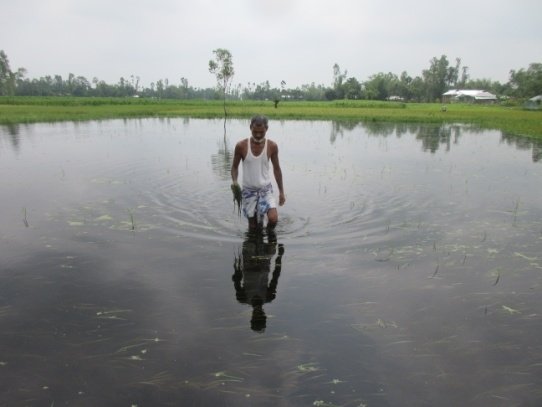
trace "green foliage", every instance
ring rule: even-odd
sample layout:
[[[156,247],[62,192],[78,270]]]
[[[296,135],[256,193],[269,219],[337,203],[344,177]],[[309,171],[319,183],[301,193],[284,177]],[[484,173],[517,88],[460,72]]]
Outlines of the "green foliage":
[[[422,71],[422,75],[425,83],[426,97],[426,101],[434,101],[441,100],[442,96],[448,89],[456,87],[461,63],[461,59],[457,58],[455,67],[450,66],[449,62],[445,54],[438,59],[435,57],[431,60],[429,69]]]
[[[296,88],[287,89],[284,81],[273,86],[269,81],[232,86],[234,71],[231,53],[225,49],[219,48],[213,51],[214,58],[209,61],[209,71],[216,76],[218,88],[193,88],[184,77],[176,84],[171,82],[166,78],[153,82],[147,87],[141,87],[139,77],[132,75],[128,78],[121,77],[117,83],[109,84],[97,78],[90,80],[70,73],[66,79],[59,75],[28,79],[24,67],[12,72],[6,53],[0,50],[0,96],[70,96],[104,98],[121,98],[138,97],[148,99],[188,99],[223,100],[224,115],[226,112],[226,96],[231,100],[271,100],[277,105],[279,101],[289,102],[294,101],[371,100],[385,100],[392,96],[397,96],[408,102],[432,102],[439,101],[443,93],[451,88],[486,90],[499,96],[508,96],[514,98],[504,103],[514,106],[521,103],[523,99],[542,94],[542,63],[531,63],[528,68],[510,71],[510,81],[504,84],[486,79],[469,78],[468,66],[462,66],[459,58],[455,59],[455,64],[450,64],[447,55],[432,58],[429,62],[429,67],[418,76],[411,76],[406,72],[402,72],[400,76],[390,72],[375,73],[363,82],[354,77],[347,77],[347,71],[342,69],[336,62],[333,67],[333,82],[328,86],[312,83],[302,85]]]
[[[229,105],[230,117],[249,118],[257,111],[273,119],[336,120],[347,120],[380,123],[390,122],[417,123],[469,123],[476,124],[484,128],[500,129],[508,134],[523,135],[542,139],[542,111],[524,111],[521,106],[510,107],[458,104],[450,105],[446,112],[441,111],[441,104],[417,103],[402,103],[382,101],[354,100],[326,101],[290,101],[282,105],[280,109],[275,109],[273,101],[231,101]],[[222,117],[222,102],[218,100],[162,100],[142,98],[87,98],[65,97],[0,97],[0,124],[8,124],[40,122],[88,120],[118,118],[143,117],[176,117],[217,118]]]
[[[515,96],[523,98],[528,98],[542,94],[542,63],[531,63],[527,69],[528,70],[521,69],[518,71],[510,70],[510,85],[512,90],[511,93]]]
[[[13,95],[15,90],[15,84],[16,76],[11,70],[8,57],[3,50],[0,50],[0,96],[4,95]]]
[[[213,51],[215,56],[214,59],[209,61],[209,72],[215,75],[220,88],[223,94],[224,108],[224,115],[227,116],[226,107],[226,96],[232,79],[234,75],[234,70],[231,52],[226,49],[218,48]]]

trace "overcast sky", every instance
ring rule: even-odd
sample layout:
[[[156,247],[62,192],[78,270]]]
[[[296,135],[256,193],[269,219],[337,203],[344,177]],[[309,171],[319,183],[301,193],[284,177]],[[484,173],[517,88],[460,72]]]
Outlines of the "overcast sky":
[[[429,60],[445,54],[453,65],[458,56],[468,68],[471,78],[508,82],[510,69],[527,68],[530,63],[542,61],[542,0],[227,0],[0,0],[0,48],[8,55],[12,70],[22,67],[27,69],[29,78],[59,74],[67,78],[68,72],[117,84],[121,77],[139,76],[143,85],[167,78],[171,84],[178,84],[184,76],[192,87],[214,87],[216,80],[207,70],[215,48],[226,48],[232,53],[235,71],[234,84],[260,83],[269,80],[272,86],[278,86],[283,79],[289,89],[311,83],[332,85],[334,63],[362,82],[378,72],[407,73],[414,77],[430,66]]]

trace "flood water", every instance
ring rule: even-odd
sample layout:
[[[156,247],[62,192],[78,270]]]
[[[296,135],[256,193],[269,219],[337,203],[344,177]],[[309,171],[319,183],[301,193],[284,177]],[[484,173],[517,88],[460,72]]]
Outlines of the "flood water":
[[[434,126],[293,121],[271,121],[268,136],[279,144],[287,201],[280,209],[276,236],[247,234],[247,226],[234,209],[230,187],[229,169],[235,142],[249,135],[247,120],[229,120],[225,139],[222,120],[148,119],[0,127],[0,405],[5,406],[515,406],[542,406],[542,144],[461,125]]]

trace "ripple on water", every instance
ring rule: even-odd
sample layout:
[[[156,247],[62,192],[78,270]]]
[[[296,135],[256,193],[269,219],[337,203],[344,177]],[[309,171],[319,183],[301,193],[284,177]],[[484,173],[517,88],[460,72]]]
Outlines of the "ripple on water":
[[[407,193],[403,191],[355,185],[350,182],[335,182],[324,190],[317,185],[301,185],[289,195],[287,205],[279,209],[279,221],[277,233],[291,244],[323,246],[339,250],[364,245],[380,244],[393,236],[393,225],[416,216],[417,209],[413,207]],[[228,180],[220,180],[205,171],[182,172],[175,174],[175,170],[166,171],[162,167],[145,175],[139,174],[137,187],[140,191],[137,204],[149,207],[154,227],[168,234],[206,240],[239,242],[247,230],[247,220],[239,216],[234,208]],[[119,172],[131,173],[135,166],[125,166]]]

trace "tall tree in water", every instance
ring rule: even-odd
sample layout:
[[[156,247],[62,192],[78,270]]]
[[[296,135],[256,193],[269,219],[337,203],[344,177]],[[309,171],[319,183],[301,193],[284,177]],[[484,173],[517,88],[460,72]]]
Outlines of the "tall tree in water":
[[[9,60],[6,54],[3,50],[0,50],[0,95],[12,95],[14,91],[14,75],[10,68]]]
[[[234,70],[231,53],[226,49],[219,48],[214,50],[213,49],[214,59],[209,61],[209,72],[215,75],[220,89],[222,91],[224,104],[224,114],[226,119],[227,114],[226,107],[226,95],[234,75]]]

